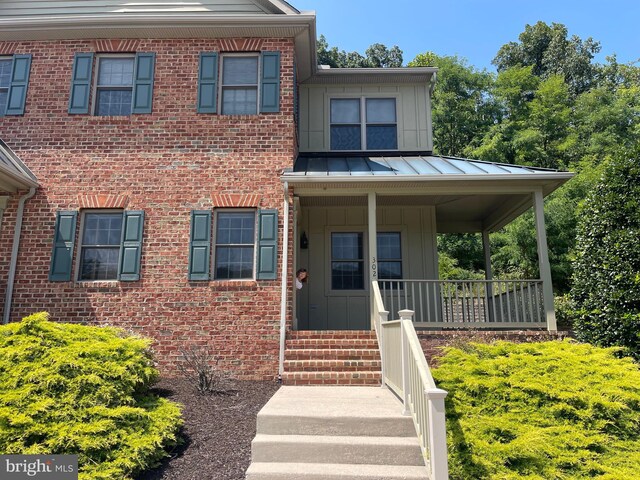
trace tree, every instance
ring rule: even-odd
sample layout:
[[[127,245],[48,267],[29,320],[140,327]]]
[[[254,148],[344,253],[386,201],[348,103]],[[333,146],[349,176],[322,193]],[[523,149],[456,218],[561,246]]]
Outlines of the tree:
[[[347,52],[336,47],[330,47],[324,35],[321,35],[317,43],[317,51],[318,63],[321,65],[328,65],[334,68],[361,68],[382,67],[386,68],[393,67],[401,67],[403,62],[403,53],[397,45],[389,49],[385,45],[378,43],[372,45],[365,51],[366,57],[357,52]]]
[[[567,28],[564,24],[553,23],[549,25],[539,20],[535,25],[526,25],[524,31],[519,36],[519,42],[510,42],[501,47],[493,61],[499,72],[515,67],[531,66],[533,74],[545,79],[553,75],[559,75],[564,78],[572,94],[576,95],[589,90],[597,79],[598,69],[596,65],[592,63],[593,58],[601,49],[600,43],[595,41],[590,37],[584,40],[575,35],[569,38]]]
[[[440,155],[464,156],[471,147],[476,146],[495,120],[496,108],[490,93],[494,77],[484,70],[479,71],[468,65],[466,61],[456,56],[439,56],[430,51],[417,56],[408,66],[413,67],[433,66],[438,68],[437,79],[432,98],[432,113],[434,133],[434,150]]]
[[[640,241],[640,147],[633,156],[621,156],[608,163],[600,181],[587,198],[580,213],[577,239],[576,260],[574,264],[573,287],[571,293],[576,306],[577,317],[573,323],[578,339],[602,346],[624,346],[636,359],[640,359]]]

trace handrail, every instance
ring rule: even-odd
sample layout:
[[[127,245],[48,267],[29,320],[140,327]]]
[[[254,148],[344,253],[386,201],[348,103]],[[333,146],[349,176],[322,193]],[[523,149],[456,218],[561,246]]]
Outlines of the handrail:
[[[448,466],[446,436],[445,409],[444,399],[447,395],[446,391],[437,388],[421,346],[412,321],[413,311],[405,310],[399,311],[400,319],[389,321],[380,292],[378,282],[374,281],[372,285],[372,324],[376,332],[380,348],[382,364],[382,386],[391,389],[402,401],[404,414],[412,417],[424,459],[429,471],[431,480],[448,480]]]

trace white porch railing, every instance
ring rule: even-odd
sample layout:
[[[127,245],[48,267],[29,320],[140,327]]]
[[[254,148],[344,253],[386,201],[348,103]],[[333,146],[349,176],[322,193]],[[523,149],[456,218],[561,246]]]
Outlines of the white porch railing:
[[[412,416],[426,465],[430,473],[430,480],[448,480],[448,466],[444,399],[447,395],[446,391],[437,388],[431,373],[412,322],[413,311],[405,310],[399,312],[400,320],[388,321],[389,312],[385,308],[377,281],[372,284],[373,299],[372,312],[372,323],[375,328],[381,352],[383,385],[391,389],[403,402],[404,414]]]
[[[546,318],[541,280],[380,280],[379,284],[383,303],[390,311],[411,310],[415,312],[414,324],[419,327],[456,328],[546,328]]]

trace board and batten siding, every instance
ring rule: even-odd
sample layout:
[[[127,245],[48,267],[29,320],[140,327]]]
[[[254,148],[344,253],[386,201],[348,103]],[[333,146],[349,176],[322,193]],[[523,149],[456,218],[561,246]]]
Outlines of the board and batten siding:
[[[303,84],[299,86],[300,116],[299,134],[300,152],[325,152],[330,150],[329,114],[329,102],[332,97],[343,98],[353,95],[354,97],[369,96],[380,98],[397,98],[398,142],[398,151],[432,151],[431,116],[430,98],[427,84],[391,85],[380,85],[344,86]]]
[[[250,0],[201,0],[197,2],[158,1],[148,2],[134,2],[111,0],[69,0],[65,1],[47,0],[26,0],[0,1],[0,17],[21,17],[76,16],[108,14],[116,14],[131,15],[148,13],[159,14],[165,13],[169,14],[192,13],[232,15],[277,13],[269,11],[265,2]]]
[[[370,330],[369,297],[369,279],[367,264],[368,252],[367,229],[367,207],[362,206],[344,207],[320,207],[310,206],[301,208],[298,218],[298,234],[305,232],[308,238],[308,248],[298,250],[296,268],[307,268],[309,272],[309,281],[297,295],[297,328],[301,330],[322,330],[345,329]],[[377,210],[377,231],[382,232],[401,232],[401,238],[403,277],[407,279],[438,279],[437,242],[435,220],[435,208],[431,206],[379,206]],[[331,291],[331,261],[330,240],[332,232],[362,232],[364,241],[365,275],[365,289],[361,291]]]

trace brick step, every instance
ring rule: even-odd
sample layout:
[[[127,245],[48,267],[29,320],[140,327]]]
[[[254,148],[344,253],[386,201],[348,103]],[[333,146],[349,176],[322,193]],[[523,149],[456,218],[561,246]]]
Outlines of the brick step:
[[[381,360],[314,360],[286,360],[284,367],[285,372],[355,372],[359,371],[364,372],[381,370]]]
[[[376,337],[375,332],[368,330],[335,330],[331,331],[290,331],[286,334],[288,339],[375,339]]]
[[[372,349],[378,349],[378,345],[377,340],[365,339],[291,339],[286,341],[286,348],[289,349],[363,349],[367,350]]]
[[[380,386],[381,372],[374,372],[370,371],[360,372],[338,372],[326,371],[324,372],[283,372],[282,380],[284,385],[327,385],[372,386]]]
[[[285,359],[288,360],[380,360],[379,349],[325,349],[303,348],[301,349],[287,349],[285,352]]]

